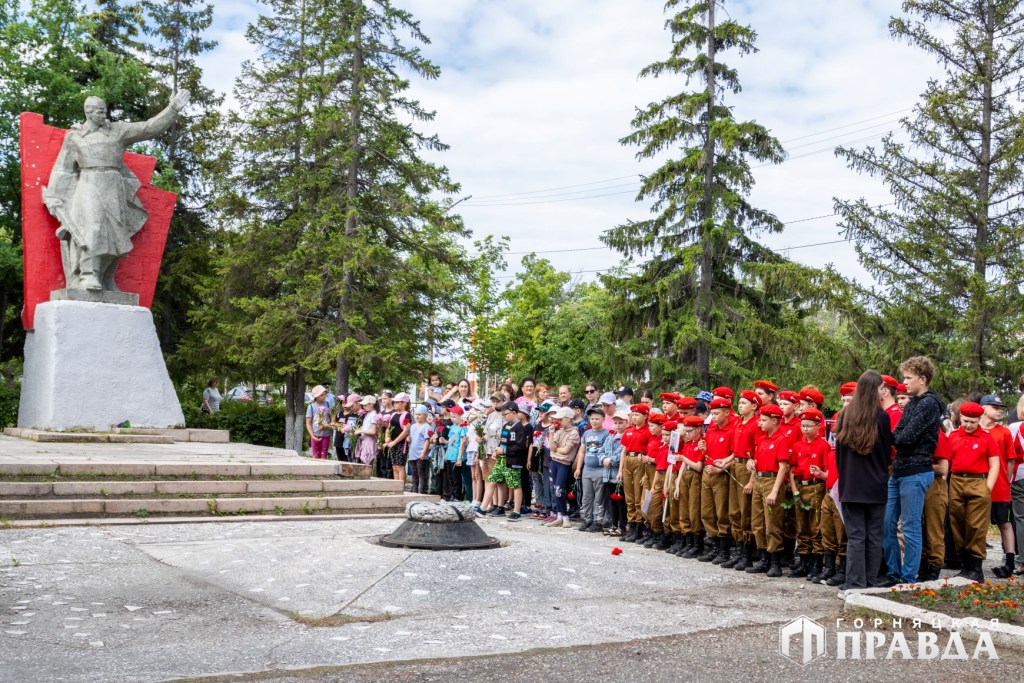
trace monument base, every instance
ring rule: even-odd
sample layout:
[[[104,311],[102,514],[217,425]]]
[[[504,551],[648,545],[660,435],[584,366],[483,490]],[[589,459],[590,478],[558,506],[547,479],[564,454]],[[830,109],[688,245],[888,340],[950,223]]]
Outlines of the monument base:
[[[94,291],[82,289],[69,289],[54,290],[50,294],[50,301],[66,300],[116,304],[120,305],[139,306],[139,295],[135,293],[107,291]]]
[[[34,329],[26,334],[24,369],[18,420],[19,428],[58,431],[88,430],[107,431],[128,420],[132,427],[161,428],[184,426],[184,416],[164,362],[151,312],[143,307],[58,299],[36,305]]]

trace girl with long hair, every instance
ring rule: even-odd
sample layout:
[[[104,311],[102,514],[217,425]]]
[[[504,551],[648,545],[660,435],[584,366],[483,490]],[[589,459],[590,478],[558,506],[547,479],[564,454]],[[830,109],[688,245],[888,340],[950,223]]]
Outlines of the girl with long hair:
[[[878,576],[883,554],[882,548],[888,485],[888,471],[892,456],[893,439],[889,417],[879,404],[879,389],[883,383],[882,375],[869,369],[860,376],[851,401],[837,416],[835,435],[837,468],[839,473],[838,488],[847,535],[846,581],[844,589],[859,589],[879,585]]]

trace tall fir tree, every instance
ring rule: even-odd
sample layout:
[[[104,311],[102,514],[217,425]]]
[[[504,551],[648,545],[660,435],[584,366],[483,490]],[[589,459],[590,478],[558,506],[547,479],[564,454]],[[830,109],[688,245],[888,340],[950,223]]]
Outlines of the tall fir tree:
[[[307,381],[334,369],[339,393],[347,392],[350,378],[397,377],[423,360],[427,327],[432,311],[452,306],[468,268],[465,252],[455,241],[466,234],[459,219],[448,212],[451,202],[443,197],[457,190],[444,168],[421,160],[420,149],[444,149],[438,139],[417,134],[407,120],[428,120],[433,116],[403,94],[409,85],[399,68],[433,79],[438,70],[415,49],[404,48],[397,40],[397,30],[410,31],[415,39],[425,40],[411,16],[385,2],[329,2],[325,0],[271,0],[267,11],[246,33],[259,52],[258,60],[245,64],[236,88],[241,111],[233,118],[232,166],[221,192],[221,206],[238,227],[218,260],[216,276],[208,282],[208,305],[201,315],[205,326],[200,345],[215,356],[246,369],[247,376],[284,376],[287,396],[286,446],[302,449],[303,396]]]
[[[218,231],[213,227],[211,177],[222,173],[220,149],[223,134],[220,108],[224,97],[205,85],[198,59],[218,44],[206,37],[213,20],[213,6],[197,0],[145,0],[139,5],[145,14],[148,39],[143,52],[160,84],[160,103],[178,89],[191,92],[191,105],[161,139],[149,145],[160,160],[158,171],[164,179],[164,187],[180,194],[169,232],[153,304],[154,315],[162,347],[171,354],[168,365],[172,375],[177,378],[206,369],[203,359],[178,348],[183,339],[194,332],[189,316],[201,305],[200,283],[212,270],[212,257],[218,242]]]
[[[1024,60],[1024,11],[1017,0],[907,0],[902,7],[905,16],[892,18],[889,27],[893,36],[934,56],[945,72],[943,77],[929,81],[913,114],[900,121],[905,136],[888,135],[878,148],[836,150],[852,169],[880,179],[890,190],[896,205],[878,207],[861,200],[836,199],[835,205],[849,236],[858,242],[859,259],[879,284],[875,293],[877,310],[886,322],[886,352],[894,358],[927,353],[940,364],[936,385],[951,398],[969,390],[1013,390],[1024,363],[1019,351],[1022,316],[1024,193],[1024,111],[1020,105]]]
[[[760,233],[779,231],[784,227],[775,216],[748,203],[747,196],[753,184],[750,162],[780,163],[785,155],[779,142],[762,126],[752,121],[737,121],[726,99],[740,91],[738,73],[720,60],[721,53],[732,50],[742,55],[754,51],[755,31],[721,15],[722,0],[669,0],[665,6],[673,42],[670,56],[641,70],[641,77],[672,77],[704,84],[699,90],[684,90],[636,111],[632,131],[621,143],[639,146],[638,159],[672,157],[644,179],[637,200],[653,200],[653,219],[626,223],[607,231],[601,239],[628,258],[647,257],[634,275],[603,277],[614,298],[610,321],[614,334],[630,358],[628,372],[708,387],[714,382],[740,378],[739,372],[757,359],[784,358],[786,336],[775,331],[792,323],[786,301],[770,298],[752,269],[758,264],[781,264],[783,259],[754,239]]]

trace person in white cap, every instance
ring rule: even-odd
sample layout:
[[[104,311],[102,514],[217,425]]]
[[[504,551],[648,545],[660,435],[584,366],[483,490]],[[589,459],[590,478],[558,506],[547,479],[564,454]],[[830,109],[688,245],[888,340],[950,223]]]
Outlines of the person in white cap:
[[[358,436],[355,449],[355,458],[364,464],[369,464],[375,461],[378,452],[377,431],[377,422],[378,414],[376,410],[377,399],[373,394],[362,397],[359,404],[364,411],[355,431]]]
[[[604,413],[605,417],[602,427],[610,433],[615,431],[614,415],[619,410],[616,395],[612,392],[605,392],[600,396],[598,404]]]
[[[331,428],[332,419],[329,407],[326,402],[327,390],[323,385],[317,385],[311,390],[312,400],[307,408],[305,418],[306,429],[310,439],[310,446],[312,457],[318,459],[328,459],[328,450],[333,432]]]
[[[387,423],[383,425],[384,431],[383,453],[391,467],[391,478],[405,482],[406,478],[406,468],[408,460],[408,439],[411,421],[409,410],[411,398],[407,392],[400,392],[392,398],[393,411],[388,418]]]

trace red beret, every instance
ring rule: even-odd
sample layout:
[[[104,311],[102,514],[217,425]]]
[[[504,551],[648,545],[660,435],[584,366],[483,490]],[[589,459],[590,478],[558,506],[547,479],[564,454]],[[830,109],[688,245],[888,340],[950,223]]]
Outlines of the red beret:
[[[815,421],[819,423],[823,423],[825,418],[823,414],[819,410],[813,409],[807,409],[809,410],[802,411],[798,417],[802,420],[810,420]]]
[[[683,421],[684,426],[693,427],[702,427],[704,424],[704,418],[699,416],[686,416]]]
[[[900,382],[897,386],[896,395],[909,395],[906,385]]]
[[[678,428],[678,423],[673,420],[668,420],[661,426],[664,430],[669,432],[674,431]]]
[[[756,406],[760,407],[761,403],[761,398],[755,392],[748,390],[742,390],[741,393],[741,398],[746,399],[749,401],[753,402]]]
[[[824,396],[819,391],[811,389],[801,392],[800,397],[801,400],[806,400],[814,403],[820,406],[824,404]]]
[[[783,413],[780,407],[774,404],[768,404],[760,409],[760,414],[772,417],[783,417]]]
[[[893,388],[894,390],[898,388],[898,381],[894,377],[887,375],[882,375],[883,383],[886,386]]]
[[[640,413],[646,416],[650,414],[650,407],[645,404],[635,404],[630,407],[630,412]]]
[[[983,416],[984,411],[983,407],[977,403],[973,402],[965,402],[959,408],[961,416],[974,418]]]
[[[799,395],[795,392],[788,390],[784,390],[779,392],[777,396],[778,400],[785,400],[789,402],[794,404],[799,402]]]
[[[697,407],[697,400],[692,397],[684,396],[679,398],[676,402],[677,407],[682,410],[684,409],[695,408]]]
[[[719,396],[728,398],[731,402],[735,397],[735,392],[729,387],[722,386],[714,389],[711,392],[713,396]]]
[[[841,396],[847,396],[851,395],[855,392],[856,388],[856,382],[847,382],[840,387],[839,392]]]
[[[778,389],[777,385],[767,380],[759,380],[754,382],[755,388],[759,388],[772,393],[777,393]]]
[[[709,405],[709,409],[713,410],[721,408],[729,409],[731,410],[732,406],[731,402],[724,398],[714,398]]]
[[[652,424],[659,425],[663,425],[668,419],[663,413],[650,414],[649,421]]]
[[[675,403],[681,398],[679,394],[671,392],[660,393],[659,398],[663,401],[667,401]]]

